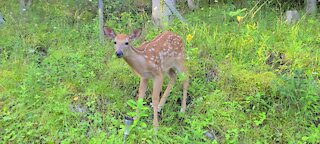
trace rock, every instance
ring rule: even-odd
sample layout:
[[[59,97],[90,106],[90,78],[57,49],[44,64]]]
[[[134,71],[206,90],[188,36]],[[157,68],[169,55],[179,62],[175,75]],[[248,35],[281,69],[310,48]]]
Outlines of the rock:
[[[293,24],[300,20],[300,16],[297,10],[290,10],[286,11],[285,17],[286,21],[286,23],[291,24]]]
[[[204,133],[205,137],[206,137],[211,140],[215,140],[215,138],[214,134],[210,133],[212,132],[207,131]]]
[[[275,57],[275,54],[273,52],[269,52],[268,57],[269,58],[267,58],[265,63],[268,65],[272,65],[274,62],[273,61]]]
[[[72,112],[77,113],[82,113],[83,114],[88,112],[88,111],[87,107],[83,106],[79,104],[70,104],[69,107]]]

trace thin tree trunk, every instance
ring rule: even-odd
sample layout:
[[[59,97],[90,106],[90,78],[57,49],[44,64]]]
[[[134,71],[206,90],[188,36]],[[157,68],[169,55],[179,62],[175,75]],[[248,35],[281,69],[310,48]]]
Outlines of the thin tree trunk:
[[[32,0],[28,0],[27,5],[29,8],[32,4]]]
[[[300,20],[300,16],[297,10],[288,10],[287,12],[286,10],[285,17],[286,21],[284,21],[288,24],[293,24],[299,21]]]
[[[248,6],[248,2],[245,0],[235,0],[234,2],[237,9],[247,8],[246,7]]]
[[[22,12],[26,11],[26,9],[25,0],[20,0],[20,13],[24,13]]]
[[[174,0],[152,0],[152,19],[155,25],[160,27],[163,28],[164,28],[165,25],[169,25],[171,22],[173,14],[174,15],[176,15],[182,22],[186,22],[185,20],[177,10],[176,7],[176,1]]]
[[[161,26],[161,9],[160,11],[161,7],[160,4],[160,0],[152,0],[152,17],[153,23],[157,26]]]
[[[104,43],[104,34],[103,30],[104,22],[103,7],[103,1],[101,0],[98,1],[99,20],[100,35],[100,39],[101,43]]]
[[[188,6],[191,10],[197,9],[195,8],[198,7],[194,4],[193,0],[187,0]]]
[[[309,14],[315,14],[317,11],[317,0],[306,0],[306,7],[305,5],[306,9],[306,13]]]

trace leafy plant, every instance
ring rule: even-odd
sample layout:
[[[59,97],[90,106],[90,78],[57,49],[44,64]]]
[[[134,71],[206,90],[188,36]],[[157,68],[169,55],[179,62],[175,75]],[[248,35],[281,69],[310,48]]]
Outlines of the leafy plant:
[[[143,117],[147,117],[148,115],[148,107],[147,107],[143,105],[147,103],[142,100],[144,99],[139,99],[135,102],[134,100],[130,100],[126,103],[134,110],[136,111],[134,112],[129,112],[128,115],[135,118],[134,122],[132,126],[132,128],[136,127],[139,123],[139,125],[141,128],[145,128],[146,127],[146,123],[141,121],[140,121]]]
[[[189,12],[182,13],[190,24],[185,25],[174,19],[168,30],[175,32],[183,38],[185,45],[186,64],[190,81],[187,110],[181,118],[179,113],[182,91],[180,82],[186,78],[187,74],[178,75],[179,81],[173,87],[162,111],[159,130],[156,136],[152,127],[152,113],[146,104],[151,101],[150,96],[136,101],[132,100],[137,94],[139,82],[138,78],[122,60],[114,57],[113,43],[107,41],[104,45],[100,44],[96,10],[96,0],[82,1],[34,1],[30,11],[20,15],[17,2],[5,1],[0,2],[1,12],[7,21],[0,28],[0,110],[0,143],[123,143],[123,116],[128,115],[137,118],[126,142],[131,143],[319,143],[319,70],[319,40],[320,22],[318,16],[308,17],[293,26],[286,25],[280,16],[284,7],[279,9],[267,1],[252,4],[252,8],[236,10],[230,3],[225,5],[220,3]],[[119,33],[129,33],[132,29],[144,26],[143,38],[133,43],[137,45],[143,40],[151,40],[163,31],[153,26],[148,12],[137,11],[135,5],[138,1],[108,1],[111,5],[106,6],[106,25],[113,27]],[[237,26],[229,17],[242,16],[246,13],[250,17]],[[150,95],[151,84],[149,82],[146,96]],[[177,2],[179,10],[184,4]],[[166,79],[162,89],[164,90],[168,79]],[[201,2],[205,6],[208,2]]]

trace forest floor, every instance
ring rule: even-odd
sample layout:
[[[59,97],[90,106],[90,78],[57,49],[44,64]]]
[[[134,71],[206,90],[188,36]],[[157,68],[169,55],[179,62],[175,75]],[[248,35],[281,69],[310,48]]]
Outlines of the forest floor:
[[[189,96],[186,114],[179,114],[183,75],[180,76],[160,114],[160,126],[156,135],[152,126],[152,108],[150,108],[152,84],[148,84],[147,96],[144,101],[135,101],[140,80],[130,69],[124,61],[115,57],[112,42],[108,41],[102,44],[99,38],[99,26],[96,13],[87,7],[75,7],[64,2],[37,2],[23,14],[19,14],[19,5],[8,1],[1,4],[1,11],[7,21],[0,28],[0,143],[123,143],[124,117],[136,115],[135,109],[141,109],[140,119],[132,128],[126,143],[320,143],[320,129],[319,125],[320,111],[320,81],[320,37],[319,16],[307,16],[302,14],[301,20],[292,25],[286,24],[278,10],[267,7],[250,9],[240,12],[228,5],[216,5],[185,12],[184,16],[190,24],[186,25],[176,20],[167,29],[177,33],[184,39],[190,80]],[[144,26],[142,38],[133,43],[136,47],[144,40],[151,40],[162,31],[152,26],[148,15],[123,12],[120,17],[107,17],[105,24],[119,32],[129,33],[132,29]],[[169,81],[166,77],[163,89]]]

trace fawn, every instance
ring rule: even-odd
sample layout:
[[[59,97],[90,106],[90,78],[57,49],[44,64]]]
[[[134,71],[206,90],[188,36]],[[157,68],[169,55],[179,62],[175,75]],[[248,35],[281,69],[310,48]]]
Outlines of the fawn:
[[[152,103],[154,113],[153,124],[156,130],[158,126],[158,112],[160,112],[169,94],[172,87],[175,83],[176,79],[176,71],[179,73],[183,73],[187,74],[187,70],[184,64],[184,45],[182,39],[176,34],[172,32],[167,31],[162,33],[152,40],[153,41],[143,43],[138,50],[130,45],[131,41],[137,38],[141,35],[141,29],[134,30],[132,34],[128,35],[124,34],[117,34],[110,28],[104,26],[104,33],[107,38],[111,39],[114,43],[115,53],[118,58],[123,58],[126,62],[131,68],[140,78],[140,85],[138,93],[138,98],[144,98],[147,86],[147,80],[152,78],[153,82]],[[181,104],[181,109],[180,111],[184,113],[186,109],[187,91],[189,84],[189,78],[187,77],[183,83],[183,96]],[[163,95],[160,100],[160,92],[162,88],[163,79],[165,74],[168,74],[170,81]]]

